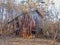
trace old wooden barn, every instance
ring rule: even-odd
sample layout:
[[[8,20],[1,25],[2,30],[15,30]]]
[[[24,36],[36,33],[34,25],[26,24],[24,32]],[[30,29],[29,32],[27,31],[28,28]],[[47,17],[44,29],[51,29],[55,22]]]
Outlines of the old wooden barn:
[[[13,34],[17,35],[21,37],[28,37],[34,35],[35,35],[36,38],[38,35],[39,34],[41,34],[43,29],[42,30],[43,26],[43,17],[38,10],[34,10],[36,11],[31,11],[27,13],[23,13],[19,15],[13,19],[7,22],[8,23],[7,26],[7,30],[6,28],[5,33],[6,35]],[[36,36],[36,34],[37,34],[37,35]]]

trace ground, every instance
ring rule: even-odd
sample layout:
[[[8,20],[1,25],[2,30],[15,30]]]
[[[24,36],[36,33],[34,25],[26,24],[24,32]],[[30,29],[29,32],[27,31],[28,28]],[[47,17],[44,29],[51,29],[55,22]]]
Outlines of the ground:
[[[28,39],[24,38],[26,39],[20,37],[12,36],[3,36],[5,37],[1,36],[0,37],[0,45],[51,45],[52,41],[53,40],[42,39],[38,38],[32,39]],[[60,45],[60,43],[55,42],[55,45]]]

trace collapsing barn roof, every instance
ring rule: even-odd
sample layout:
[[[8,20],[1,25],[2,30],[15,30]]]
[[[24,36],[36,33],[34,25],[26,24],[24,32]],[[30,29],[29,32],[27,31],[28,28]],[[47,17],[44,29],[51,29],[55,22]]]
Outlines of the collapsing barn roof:
[[[37,10],[36,10],[34,11],[29,12],[28,14],[32,13],[31,14],[32,16],[36,16],[37,13],[38,17],[44,18],[43,17],[43,15],[41,15],[41,13]],[[24,15],[28,13],[26,13],[23,13],[17,16],[13,19],[9,21],[8,22],[8,23],[11,22],[18,17],[24,14]]]

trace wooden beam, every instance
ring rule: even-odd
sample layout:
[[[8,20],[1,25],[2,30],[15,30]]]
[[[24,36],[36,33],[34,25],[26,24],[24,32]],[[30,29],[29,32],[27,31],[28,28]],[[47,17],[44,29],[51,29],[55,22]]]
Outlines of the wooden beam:
[[[35,10],[39,15],[40,16],[43,18],[43,15],[39,12],[41,11]]]

